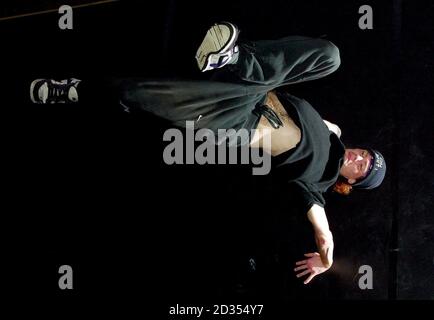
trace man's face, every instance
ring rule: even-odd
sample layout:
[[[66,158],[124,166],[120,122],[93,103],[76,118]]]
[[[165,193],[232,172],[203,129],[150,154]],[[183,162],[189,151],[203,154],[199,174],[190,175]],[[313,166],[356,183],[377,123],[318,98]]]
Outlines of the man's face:
[[[339,173],[348,180],[348,183],[353,184],[357,181],[365,177],[369,169],[371,163],[373,159],[369,151],[364,149],[345,149],[344,162]]]

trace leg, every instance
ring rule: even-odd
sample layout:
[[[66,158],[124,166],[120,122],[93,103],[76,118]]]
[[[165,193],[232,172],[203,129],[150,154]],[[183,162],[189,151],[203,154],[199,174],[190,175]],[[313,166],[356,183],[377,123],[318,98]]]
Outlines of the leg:
[[[299,82],[317,79],[325,76],[336,70],[340,64],[339,50],[336,46],[327,40],[296,36],[292,36],[277,40],[270,40],[239,44],[239,55],[236,63],[227,66],[225,72],[230,71],[239,80],[253,84],[271,86],[275,87]]]
[[[48,104],[46,103],[79,102],[86,104],[86,108],[82,108],[84,113],[103,115],[112,113],[115,109],[130,113],[147,112],[164,119],[178,127],[186,127],[186,121],[193,121],[195,129],[206,128],[218,133],[218,129],[251,129],[255,127],[258,119],[252,112],[257,103],[265,99],[265,94],[260,92],[249,93],[245,85],[210,81],[191,81],[151,80],[129,78],[101,81],[68,81],[58,82],[45,79],[39,80],[31,86],[31,97],[34,102]]]
[[[121,103],[132,112],[141,111],[146,111],[163,118],[180,127],[184,127],[186,121],[195,121],[195,128],[207,128],[217,132],[218,129],[230,129],[251,128],[252,112],[257,103],[265,98],[265,94],[261,93],[253,94],[248,94],[245,85],[212,81],[179,81],[159,80],[127,79],[121,85]]]

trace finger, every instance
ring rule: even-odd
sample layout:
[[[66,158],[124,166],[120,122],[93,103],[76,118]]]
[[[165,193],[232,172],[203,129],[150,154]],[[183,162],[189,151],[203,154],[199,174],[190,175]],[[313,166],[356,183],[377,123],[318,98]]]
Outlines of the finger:
[[[308,278],[304,281],[304,284],[308,284],[315,276],[315,274],[313,273],[311,273]]]
[[[310,273],[312,271],[308,269],[309,270],[306,270],[296,275],[297,278],[299,278],[305,275]]]
[[[304,254],[304,256],[309,257],[313,257],[317,255],[319,255],[319,254],[315,252],[316,253],[308,253]]]
[[[296,265],[299,265],[306,264],[308,260],[303,260],[296,262]]]
[[[294,271],[297,271],[302,270],[308,268],[307,264],[300,266],[295,268]]]

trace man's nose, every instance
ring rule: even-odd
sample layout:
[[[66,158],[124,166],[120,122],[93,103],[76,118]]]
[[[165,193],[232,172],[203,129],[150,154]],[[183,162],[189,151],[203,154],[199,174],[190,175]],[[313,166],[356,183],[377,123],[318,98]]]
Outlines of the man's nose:
[[[359,155],[358,154],[355,160],[355,161],[359,161],[363,160],[363,157]]]

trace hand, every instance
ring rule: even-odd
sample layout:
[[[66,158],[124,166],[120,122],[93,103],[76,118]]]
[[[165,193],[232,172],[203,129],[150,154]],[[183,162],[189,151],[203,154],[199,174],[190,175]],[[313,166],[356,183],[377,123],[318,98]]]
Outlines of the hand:
[[[295,275],[299,278],[305,275],[309,274],[308,278],[304,282],[304,284],[308,284],[315,276],[327,271],[330,267],[324,266],[319,253],[315,252],[316,253],[310,253],[304,254],[304,256],[310,258],[308,259],[295,262],[297,267],[294,270],[296,273],[301,270],[305,270]]]

